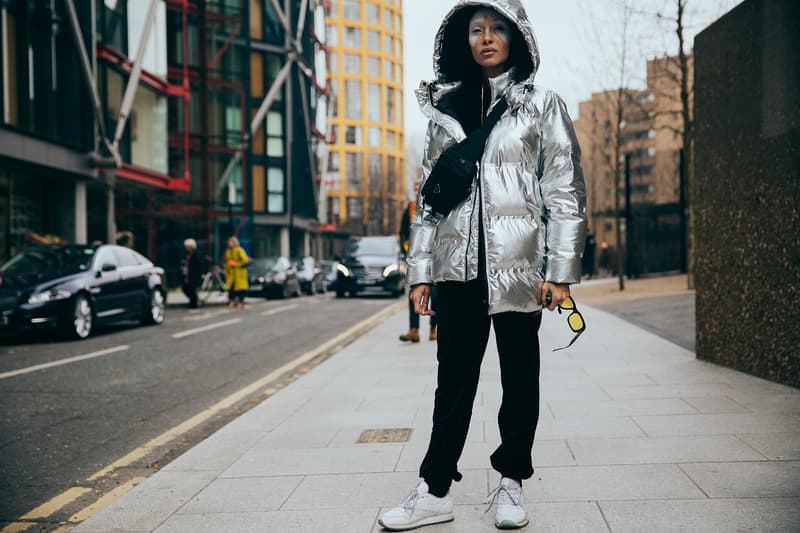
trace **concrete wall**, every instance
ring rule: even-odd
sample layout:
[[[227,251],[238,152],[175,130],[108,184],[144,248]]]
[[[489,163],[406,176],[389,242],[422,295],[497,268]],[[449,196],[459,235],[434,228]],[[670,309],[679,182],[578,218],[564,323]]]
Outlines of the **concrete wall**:
[[[695,205],[697,346],[697,357],[800,388],[800,170],[800,31],[800,3],[795,0],[747,0],[698,35],[695,41],[695,118],[696,130],[693,199]]]

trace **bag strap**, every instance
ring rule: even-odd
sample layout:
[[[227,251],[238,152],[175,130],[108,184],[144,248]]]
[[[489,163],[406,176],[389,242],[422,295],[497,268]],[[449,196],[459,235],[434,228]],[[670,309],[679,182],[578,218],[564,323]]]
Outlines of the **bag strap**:
[[[474,159],[477,160],[482,156],[486,142],[492,130],[508,107],[505,97],[501,97],[487,117],[478,128],[467,136],[464,140],[459,143],[459,147],[469,155],[475,155]]]

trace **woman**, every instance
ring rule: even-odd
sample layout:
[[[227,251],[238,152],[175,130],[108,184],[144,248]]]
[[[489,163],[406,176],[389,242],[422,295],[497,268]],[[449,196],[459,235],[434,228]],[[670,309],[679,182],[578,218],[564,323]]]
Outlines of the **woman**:
[[[244,309],[244,301],[248,285],[248,280],[246,267],[249,262],[249,258],[236,237],[233,236],[228,239],[228,247],[225,253],[225,263],[224,270],[226,278],[226,287],[229,292],[229,307],[234,308],[238,305],[239,309]]]
[[[490,502],[497,502],[495,525],[503,529],[520,528],[529,523],[522,498],[522,481],[533,476],[531,453],[539,413],[539,355],[538,332],[543,306],[552,311],[570,294],[570,284],[579,283],[586,222],[584,182],[579,162],[580,152],[565,105],[556,94],[533,83],[540,58],[532,29],[519,0],[459,1],[445,18],[436,36],[434,56],[435,82],[423,84],[417,94],[422,110],[429,118],[423,161],[423,184],[442,151],[475,130],[503,96],[509,106],[490,134],[469,196],[446,215],[436,214],[420,196],[411,230],[407,278],[412,287],[411,298],[419,315],[430,315],[429,300],[433,283],[438,288],[438,371],[430,445],[419,469],[422,480],[401,505],[384,513],[378,522],[388,530],[400,530],[453,520],[450,484],[462,478],[456,466],[467,435],[481,362],[493,323],[499,355],[503,396],[498,418],[501,443],[491,456],[491,465],[501,475],[498,487],[490,494]]]

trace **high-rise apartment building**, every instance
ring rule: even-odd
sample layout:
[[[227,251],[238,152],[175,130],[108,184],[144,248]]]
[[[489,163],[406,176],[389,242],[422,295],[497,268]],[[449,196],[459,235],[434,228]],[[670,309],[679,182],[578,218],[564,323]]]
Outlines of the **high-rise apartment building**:
[[[586,178],[589,230],[601,246],[605,243],[613,252],[616,248],[616,223],[625,213],[626,196],[630,197],[633,218],[622,233],[622,246],[630,239],[630,248],[634,256],[632,269],[641,272],[681,269],[680,157],[682,124],[677,57],[664,57],[647,61],[647,86],[645,90],[624,89],[622,93],[622,120],[620,129],[618,181],[614,181],[617,108],[618,96],[617,89],[592,94],[591,100],[579,103],[579,117],[575,122],[575,130],[582,149],[582,164]],[[627,192],[625,182],[625,158],[629,164],[630,184]],[[617,194],[619,194],[619,211],[617,211]]]
[[[404,139],[402,28],[402,0],[331,0],[326,24],[331,86],[337,97],[333,118],[333,139],[322,184],[325,191],[325,217],[321,221],[327,228],[357,234],[395,234],[399,228],[400,217],[406,200]]]

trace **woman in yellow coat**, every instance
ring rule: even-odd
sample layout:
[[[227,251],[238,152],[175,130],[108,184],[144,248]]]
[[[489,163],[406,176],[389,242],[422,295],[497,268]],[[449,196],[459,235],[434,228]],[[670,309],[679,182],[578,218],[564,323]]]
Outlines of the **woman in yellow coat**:
[[[246,266],[249,262],[249,258],[243,248],[241,247],[237,238],[232,236],[228,241],[228,247],[225,253],[225,261],[224,270],[226,278],[226,287],[229,292],[229,307],[233,308],[237,306],[244,309],[244,301],[248,286],[248,279]]]

